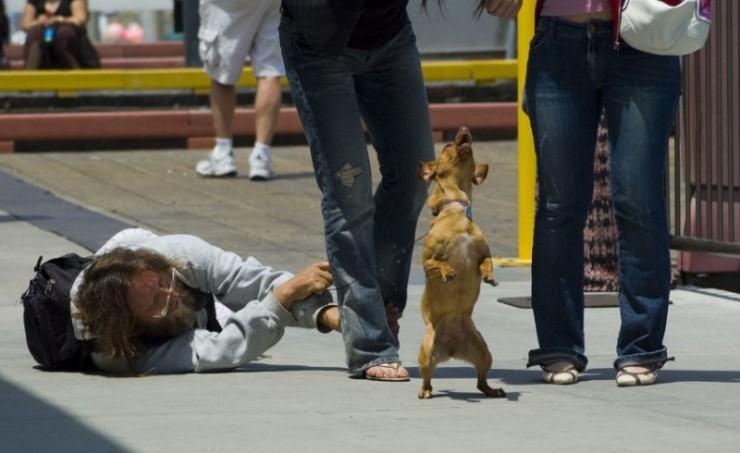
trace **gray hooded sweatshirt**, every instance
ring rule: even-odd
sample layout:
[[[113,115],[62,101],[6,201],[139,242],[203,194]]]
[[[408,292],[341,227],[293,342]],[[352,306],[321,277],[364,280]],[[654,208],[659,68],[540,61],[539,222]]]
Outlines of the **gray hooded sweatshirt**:
[[[116,247],[146,248],[160,253],[182,264],[182,272],[177,272],[177,278],[190,287],[215,294],[218,316],[222,332],[213,332],[206,329],[207,316],[204,308],[196,313],[197,320],[194,329],[149,349],[133,361],[133,370],[127,359],[109,357],[100,353],[92,353],[93,362],[100,370],[118,373],[130,372],[151,374],[216,371],[236,368],[257,358],[282,338],[285,326],[311,328],[317,328],[323,332],[329,331],[316,323],[318,313],[333,302],[328,291],[293,304],[289,312],[272,297],[272,290],[290,279],[293,274],[273,270],[251,257],[244,260],[236,254],[224,251],[195,236],[185,235],[172,235],[158,236],[144,229],[132,228],[117,233],[95,253],[100,255]],[[75,336],[81,340],[94,338],[79,319],[73,317]],[[71,308],[73,314],[79,311],[76,306],[78,288],[85,275],[84,270],[76,279],[71,290]]]

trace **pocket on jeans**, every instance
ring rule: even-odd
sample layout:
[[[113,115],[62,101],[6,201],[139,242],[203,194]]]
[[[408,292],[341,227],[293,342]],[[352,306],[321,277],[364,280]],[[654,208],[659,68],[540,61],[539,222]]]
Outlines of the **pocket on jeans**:
[[[203,63],[211,67],[218,67],[220,64],[220,56],[218,48],[218,30],[205,29],[201,28],[198,33],[199,43],[199,55]]]
[[[548,31],[550,27],[546,27],[545,24],[540,24],[536,29],[533,37],[529,45],[529,50],[534,50],[542,46],[547,39],[549,35]]]

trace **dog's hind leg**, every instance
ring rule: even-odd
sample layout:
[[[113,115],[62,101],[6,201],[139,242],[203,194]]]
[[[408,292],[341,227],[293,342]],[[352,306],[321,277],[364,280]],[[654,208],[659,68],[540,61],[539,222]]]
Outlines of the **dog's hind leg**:
[[[471,320],[468,326],[470,333],[469,337],[464,347],[458,350],[455,355],[459,359],[467,361],[475,365],[477,372],[477,388],[488,397],[505,397],[506,394],[502,388],[491,388],[487,382],[487,376],[492,364],[492,357],[485,341],[472,322]]]
[[[422,387],[418,395],[419,399],[427,399],[432,397],[432,387],[431,383],[432,375],[436,366],[436,359],[434,355],[435,332],[433,327],[428,324],[425,330],[425,333],[421,343],[418,360],[420,373],[422,378]]]

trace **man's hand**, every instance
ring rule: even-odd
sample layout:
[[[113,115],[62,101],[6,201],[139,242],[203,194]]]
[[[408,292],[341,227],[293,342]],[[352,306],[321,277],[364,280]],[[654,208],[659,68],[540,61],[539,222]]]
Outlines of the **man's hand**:
[[[486,9],[489,14],[508,19],[514,19],[522,5],[522,0],[486,0]]]
[[[312,295],[324,292],[331,284],[333,280],[328,261],[320,261],[312,264],[273,291],[273,295],[280,304],[287,309],[295,302],[305,299]]]

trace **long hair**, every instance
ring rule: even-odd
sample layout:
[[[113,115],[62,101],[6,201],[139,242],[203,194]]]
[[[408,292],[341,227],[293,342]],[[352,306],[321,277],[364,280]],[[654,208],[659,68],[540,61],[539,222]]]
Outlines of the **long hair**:
[[[84,324],[86,329],[97,338],[97,351],[112,357],[132,359],[142,354],[145,348],[142,339],[143,331],[139,328],[127,302],[127,295],[134,274],[143,270],[149,270],[159,273],[168,271],[177,264],[158,253],[144,249],[133,250],[119,247],[95,258],[92,264],[86,269],[84,279],[79,288],[77,304],[79,311],[78,317]]]

